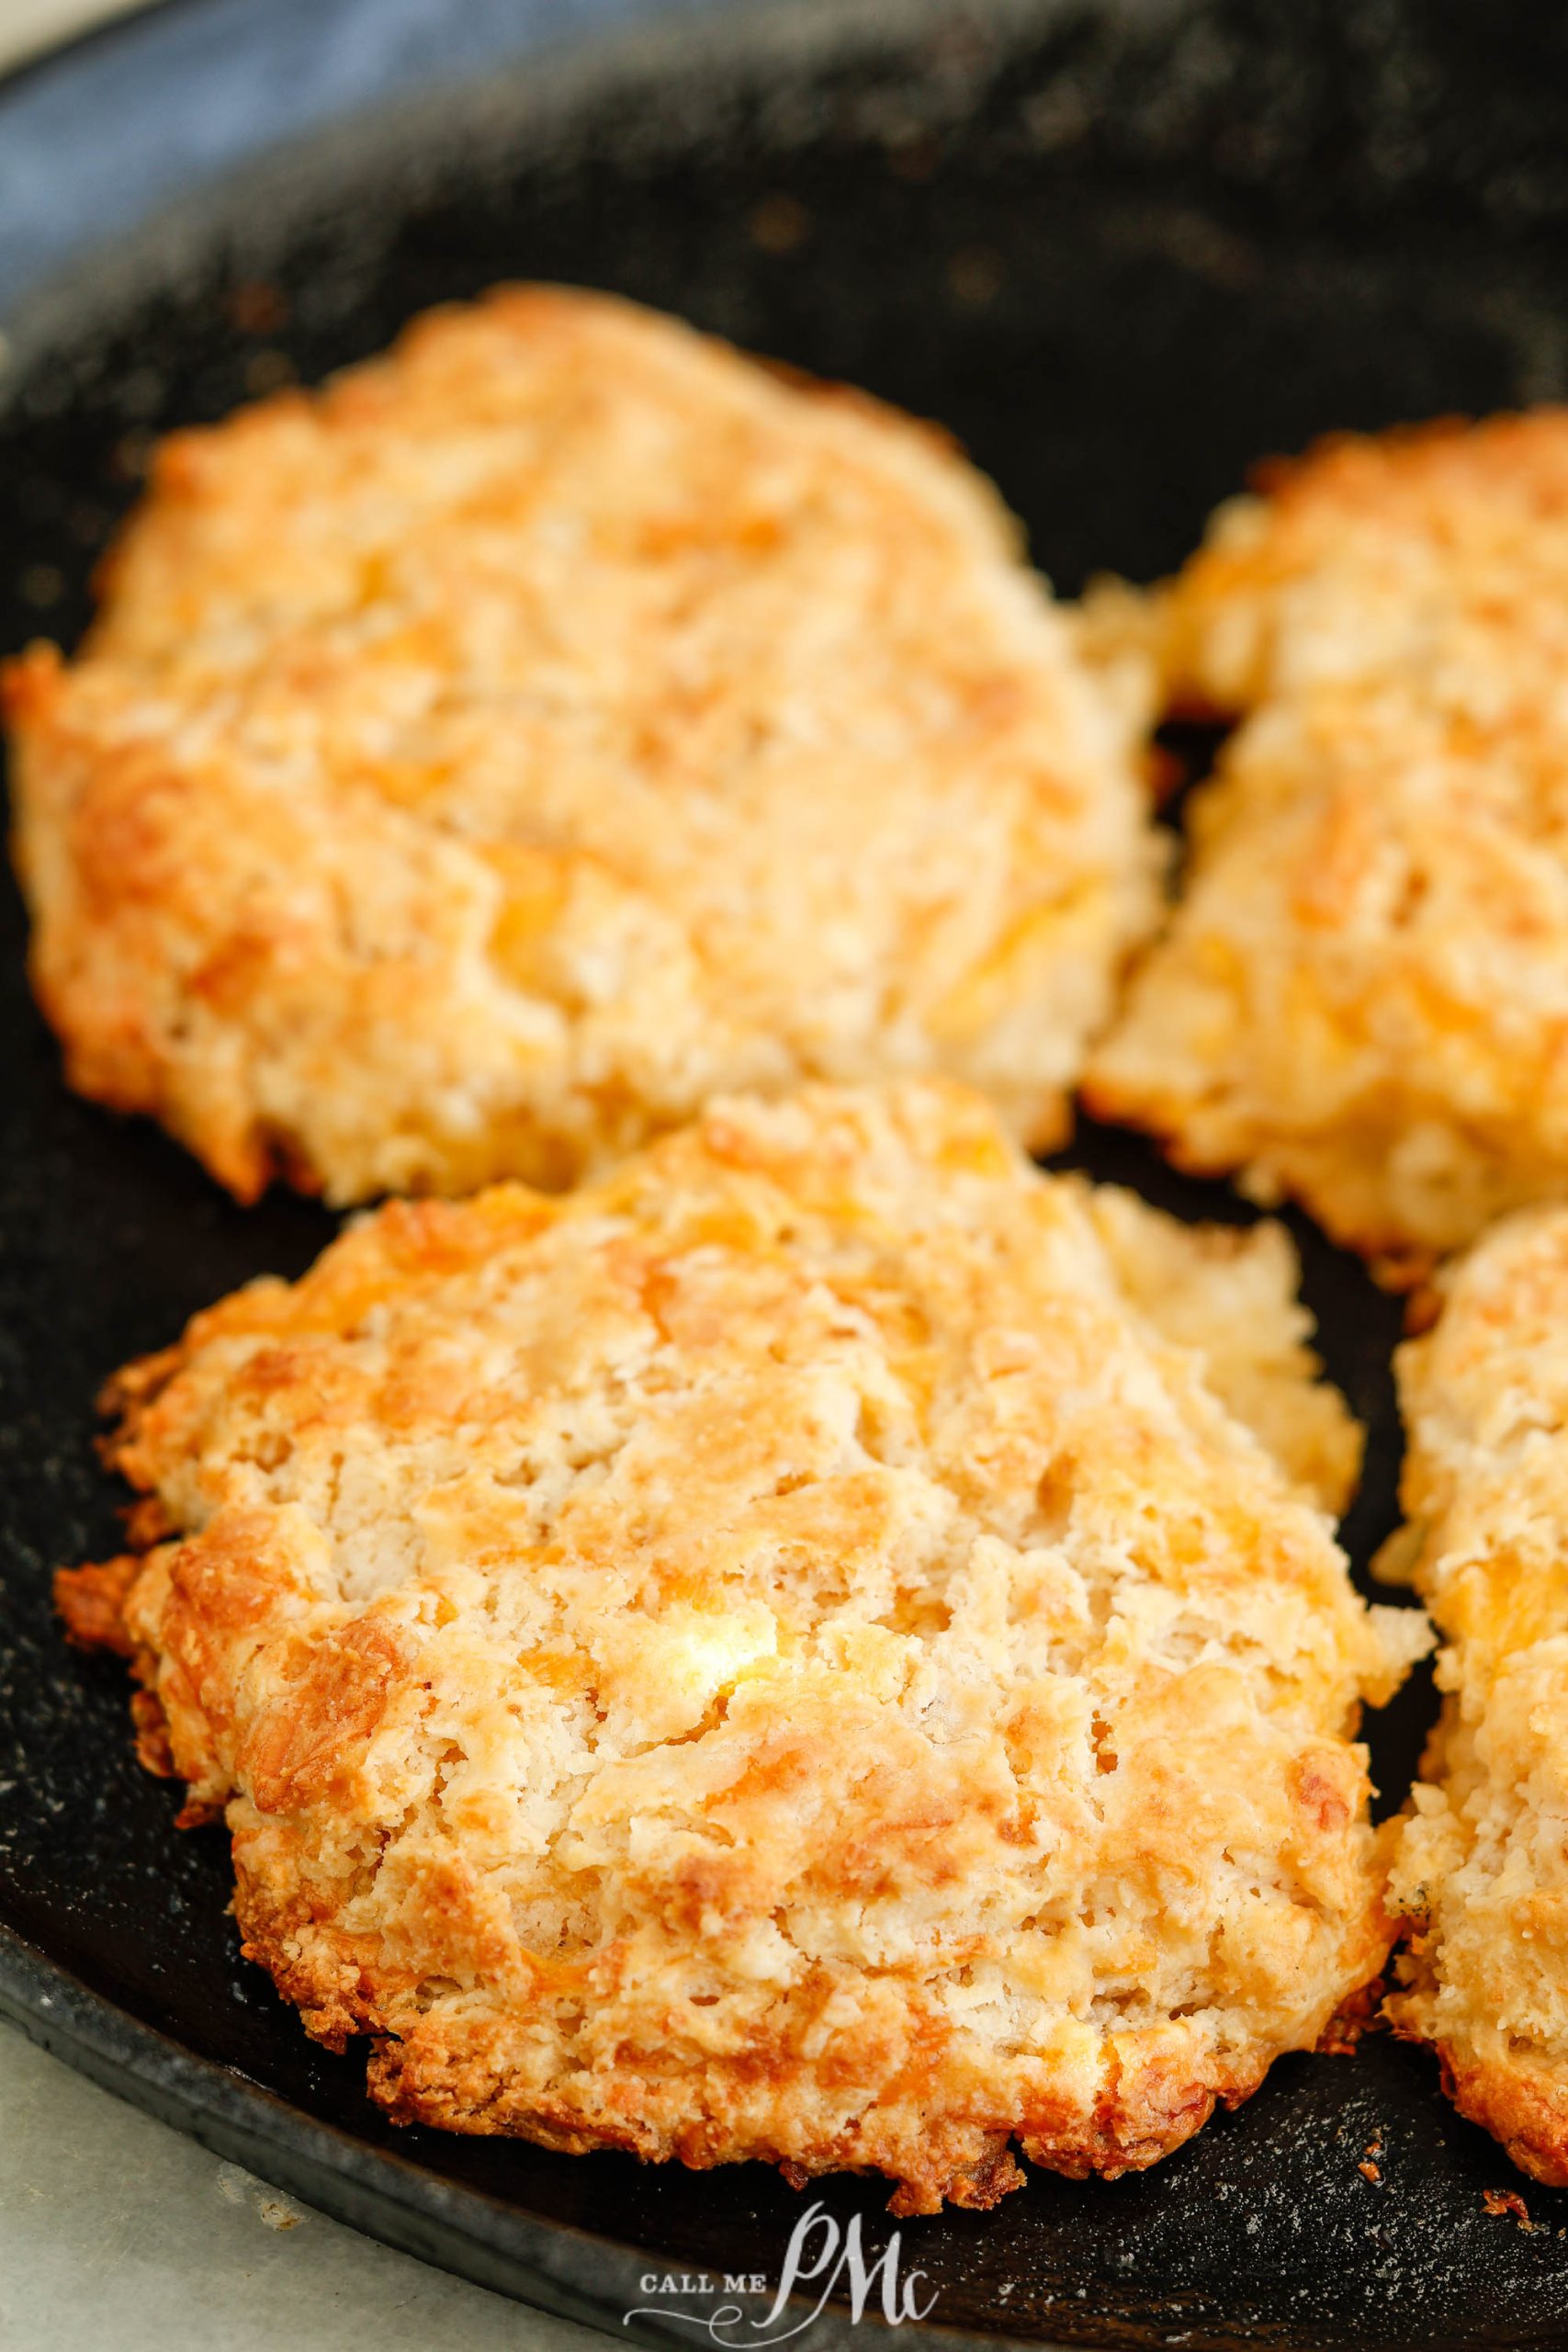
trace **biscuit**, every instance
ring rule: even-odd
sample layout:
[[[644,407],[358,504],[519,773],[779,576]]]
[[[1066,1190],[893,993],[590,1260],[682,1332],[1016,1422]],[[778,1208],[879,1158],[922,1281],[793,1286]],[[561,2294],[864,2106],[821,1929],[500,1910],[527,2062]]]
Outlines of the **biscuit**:
[[[556,1188],[688,1116],[716,1090],[932,1071],[976,1082],[1032,1148],[1060,1141],[1087,1040],[1106,1021],[1125,955],[1157,916],[1157,862],[1122,698],[1101,697],[993,491],[940,435],[858,394],[784,378],[671,321],[588,293],[521,287],[423,318],[384,358],[163,444],[146,499],[106,568],[100,617],[74,663],[39,645],[9,671],[19,866],[34,919],[32,977],[82,1091],[161,1118],[243,1199],[279,1172],[342,1204],[390,1191],[460,1193],[505,1175]]]
[[[1444,1636],[1438,1678],[1447,1696],[1411,1811],[1396,1828],[1390,1903],[1409,1920],[1410,1940],[1388,2008],[1399,2030],[1438,2049],[1449,2090],[1462,2112],[1495,2133],[1523,2170],[1547,2184],[1568,2186],[1568,1209],[1517,1212],[1442,1277],[1437,1327],[1401,1351],[1400,1388],[1411,1441],[1403,1491],[1409,1524],[1396,1541],[1391,1564],[1414,1579]]]
[[[1184,1168],[1239,1173],[1256,1199],[1297,1196],[1337,1239],[1367,1253],[1392,1282],[1412,1281],[1509,1207],[1568,1194],[1568,411],[1549,411],[1327,443],[1219,513],[1202,549],[1139,617],[1122,591],[1098,600],[1085,635],[1100,660],[1114,642],[1157,652],[1171,708],[1243,718],[1192,807],[1190,865],[1177,914],[1134,983],[1123,1016],[1093,1061],[1086,1094],[1096,1111],[1156,1130]]]
[[[851,2167],[890,2177],[899,2211],[991,2203],[1021,2177],[1009,2148],[1073,2177],[1145,2167],[1253,2089],[1280,2052],[1314,2046],[1381,1967],[1387,1946],[1356,1713],[1400,1680],[1416,1612],[1364,1606],[1318,1503],[1341,1498],[1356,1450],[1343,1406],[1313,1383],[1283,1236],[1197,1236],[1145,1208],[1032,1170],[979,1097],[944,1082],[728,1101],[570,1195],[498,1186],[465,1204],[394,1203],[352,1227],[299,1283],[258,1282],[196,1319],[179,1344],[121,1377],[114,1460],[142,1494],[141,1555],[61,1576],[67,1623],[135,1657],[145,1760],[188,1781],[187,1821],[227,1814],[243,1943],[324,2041],[371,2035],[370,2090],[394,2118],[694,2165],[765,2157],[795,2178]],[[1220,1385],[1292,1458],[1288,1472],[1209,1385],[1203,1298],[1211,1287]],[[1246,1298],[1258,1359],[1247,1365],[1234,1310]]]

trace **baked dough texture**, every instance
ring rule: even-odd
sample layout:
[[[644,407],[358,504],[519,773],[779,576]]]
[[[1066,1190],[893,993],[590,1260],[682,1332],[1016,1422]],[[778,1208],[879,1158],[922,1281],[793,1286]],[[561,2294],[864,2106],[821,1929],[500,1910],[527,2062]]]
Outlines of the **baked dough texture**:
[[[325,2041],[371,2034],[370,2090],[395,2118],[702,2165],[761,2156],[791,2175],[879,2169],[903,2212],[991,2203],[1021,2177],[1009,2146],[1073,2177],[1146,2166],[1256,2086],[1274,2055],[1317,2043],[1382,1966],[1387,1946],[1356,1713],[1400,1680],[1416,1612],[1363,1605],[1324,1513],[1354,1476],[1357,1434],[1307,1352],[1282,1234],[1193,1234],[1133,1201],[1032,1170],[978,1096],[933,1080],[730,1101],[570,1196],[500,1186],[465,1204],[391,1204],[349,1230],[297,1285],[261,1281],[197,1318],[179,1345],[123,1374],[113,1459],[146,1498],[135,1528],[146,1552],[61,1577],[68,1623],[135,1655],[145,1759],[189,1781],[188,1820],[227,1810],[244,1945]],[[1211,1347],[1217,1387],[1263,1424],[1288,1471],[1207,1385]]]
[[[1400,1386],[1411,1442],[1404,1488],[1408,1521],[1390,1565],[1413,1577],[1444,1637],[1438,1675],[1447,1697],[1410,1812],[1398,1829],[1390,1901],[1410,1919],[1410,1944],[1389,2009],[1401,2031],[1437,2046],[1460,2109],[1495,2133],[1523,2170],[1550,2185],[1568,2185],[1568,1209],[1519,1212],[1441,1279],[1441,1319],[1400,1355]]]
[[[19,865],[35,920],[32,976],[79,1089],[116,1106],[155,1113],[243,1199],[279,1172],[343,1204],[389,1192],[462,1193],[502,1175],[558,1187],[694,1113],[715,1091],[934,1070],[979,1084],[1033,1148],[1061,1141],[1087,1039],[1107,1020],[1125,956],[1158,916],[1159,878],[1125,702],[1100,695],[993,491],[939,434],[858,394],[785,378],[671,321],[585,292],[516,287],[418,321],[389,356],[163,444],[147,497],[106,568],[101,614],[79,661],[38,645],[9,673]]]
[[[1190,863],[1179,910],[1134,985],[1123,1017],[1093,1063],[1088,1092],[1095,1109],[1157,1131],[1184,1167],[1239,1172],[1256,1198],[1297,1195],[1338,1239],[1369,1254],[1388,1280],[1409,1282],[1507,1208],[1568,1193],[1568,411],[1546,411],[1327,443],[1219,512],[1201,553],[1139,613],[1122,590],[1097,600],[1084,639],[1098,660],[1111,644],[1158,656],[1168,707],[1243,718],[1192,808]]]

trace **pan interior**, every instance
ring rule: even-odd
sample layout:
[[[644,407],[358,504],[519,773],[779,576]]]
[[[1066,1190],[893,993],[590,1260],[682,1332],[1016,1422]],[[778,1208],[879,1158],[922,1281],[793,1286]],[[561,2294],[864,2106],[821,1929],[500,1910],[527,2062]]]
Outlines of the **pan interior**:
[[[1551,129],[1562,33],[1537,11],[1242,5],[1039,6],[999,5],[763,14],[530,68],[328,136],[198,198],[35,302],[15,322],[0,428],[0,645],[81,630],[92,564],[139,483],[153,435],[374,350],[420,307],[513,276],[613,288],[818,372],[855,381],[953,428],[1024,518],[1036,559],[1066,592],[1105,567],[1146,579],[1176,564],[1252,460],[1329,429],[1555,397],[1568,369],[1568,169]],[[757,2166],[700,2176],[385,2127],[362,2098],[363,2059],[316,2051],[235,1947],[221,1836],[173,1834],[174,1801],[130,1760],[122,1671],[63,1653],[47,1607],[49,1567],[117,1548],[114,1502],[93,1460],[91,1396],[112,1367],[170,1337],[185,1315],[256,1272],[301,1270],[333,1229],[324,1212],[285,1197],[240,1213],[170,1143],[70,1099],[22,978],[23,922],[7,887],[2,976],[9,1148],[0,1159],[0,1427],[9,1575],[0,1915],[133,2014],[321,2117],[525,2214],[600,2231],[688,2269],[775,2271],[800,2200]],[[1353,2061],[1288,2061],[1252,2103],[1152,2174],[1109,2187],[1038,2177],[998,2211],[903,2225],[946,2327],[1070,2343],[1380,2346],[1554,2342],[1568,2299],[1568,2196],[1533,2189],[1441,2100],[1429,2061],[1379,2040]],[[1298,1220],[1328,1364],[1372,1430],[1368,1484],[1348,1532],[1359,1568],[1393,1521],[1397,1437],[1386,1368],[1398,1310]],[[1180,1182],[1130,1137],[1086,1129],[1068,1158],[1189,1215],[1246,1216],[1225,1191]],[[1431,1702],[1421,1681],[1371,1732],[1377,1776],[1394,1803],[1412,1773]],[[818,2193],[886,2240],[877,2187],[840,2180]],[[1535,2229],[1485,2213],[1482,2192],[1522,2186]],[[1378,2184],[1358,2168],[1380,2139]]]

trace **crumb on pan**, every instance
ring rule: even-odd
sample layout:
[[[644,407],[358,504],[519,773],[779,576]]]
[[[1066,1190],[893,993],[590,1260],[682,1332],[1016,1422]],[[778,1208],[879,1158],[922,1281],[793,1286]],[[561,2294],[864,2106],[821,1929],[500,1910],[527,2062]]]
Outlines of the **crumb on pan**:
[[[1221,509],[1199,554],[1132,619],[1125,589],[1104,606],[1100,634],[1156,651],[1170,706],[1201,705],[1241,720],[1190,808],[1191,854],[1177,911],[1134,978],[1123,1014],[1091,1062],[1085,1096],[1095,1112],[1149,1127],[1186,1170],[1235,1173],[1260,1202],[1292,1194],[1393,1284],[1420,1283],[1435,1261],[1511,1207],[1568,1193],[1568,821],[1562,679],[1568,662],[1568,410],[1333,441],[1263,475],[1259,492]]]
[[[1551,2186],[1568,2186],[1568,1209],[1517,1212],[1441,1275],[1442,1310],[1433,1329],[1401,1350],[1398,1378],[1410,1443],[1402,1495],[1408,1525],[1403,1560],[1439,1629],[1443,1711],[1409,1807],[1393,1831],[1390,1903],[1407,1928],[1388,2010],[1398,2030],[1438,2049],[1448,2091],[1462,2112],[1492,2132],[1524,2172]]]
[[[933,1070],[979,1084],[1033,1148],[1061,1141],[1088,1039],[1107,1021],[1125,956],[1157,918],[1159,861],[1123,705],[1100,692],[996,494],[942,435],[861,395],[759,365],[678,323],[604,296],[519,287],[418,320],[388,356],[162,444],[147,496],[103,570],[101,613],[78,660],[40,643],[7,670],[18,865],[34,920],[31,975],[79,1089],[108,1104],[158,1115],[243,1199],[277,1175],[343,1204],[390,1191],[457,1193],[509,1174],[554,1189],[689,1115],[714,1091]]]
[[[901,2212],[991,2203],[1021,2178],[1013,2152],[1075,2177],[1150,2165],[1254,2088],[1277,2053],[1335,2041],[1388,1948],[1356,1716],[1403,1679],[1415,1612],[1363,1605],[1322,1506],[1341,1495],[1349,1432],[1314,1385],[1282,1236],[1211,1237],[1032,1168],[967,1090],[912,1081],[887,1091],[725,1102],[593,1185],[559,1198],[505,1185],[463,1204],[394,1204],[352,1227],[299,1283],[258,1282],[196,1318],[179,1345],[123,1383],[115,1461],[175,1531],[133,1564],[62,1575],[61,1602],[79,1635],[100,1635],[103,1595],[125,1585],[123,1631],[195,1817],[227,1809],[243,1942],[323,2041],[371,2035],[370,2091],[394,2118],[705,2165],[761,2156],[797,2180],[845,2167],[886,2174]],[[1242,1296],[1259,1361],[1244,1365]]]

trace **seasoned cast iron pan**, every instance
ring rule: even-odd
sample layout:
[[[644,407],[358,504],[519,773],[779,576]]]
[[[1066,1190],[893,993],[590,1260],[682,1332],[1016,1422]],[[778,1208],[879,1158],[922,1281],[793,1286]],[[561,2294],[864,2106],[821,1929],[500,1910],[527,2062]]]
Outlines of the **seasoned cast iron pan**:
[[[1146,578],[1175,564],[1251,458],[1330,429],[1553,396],[1568,366],[1568,38],[1556,10],[1423,0],[1229,0],[717,6],[683,17],[619,0],[173,0],[0,88],[0,294],[8,307],[0,401],[0,645],[81,628],[90,569],[162,429],[374,350],[421,305],[516,274],[616,288],[818,371],[855,380],[953,427],[1026,519],[1039,560],[1066,591],[1102,565]],[[6,1602],[0,1658],[0,2007],[85,2070],[333,2213],[487,2284],[619,2329],[649,2269],[776,2274],[803,2199],[759,2166],[700,2175],[387,2127],[363,2097],[363,2057],[318,2051],[235,1945],[221,1834],[175,1835],[175,1799],[131,1761],[123,1671],[66,1653],[49,1612],[50,1567],[115,1548],[114,1498],[93,1460],[91,1397],[104,1374],[253,1272],[301,1270],[333,1230],[325,1212],[282,1195],[241,1212],[147,1125],[122,1125],[69,1097],[22,978],[23,922],[7,893],[0,953],[6,1147],[0,1156],[0,1446]],[[904,2223],[903,2257],[938,2295],[930,2324],[961,2335],[1109,2346],[1548,2346],[1568,2342],[1568,2196],[1534,2189],[1442,2100],[1430,2060],[1378,2038],[1352,2060],[1288,2060],[1249,2106],[1150,2174],[1111,2186],[1036,2176],[997,2211]],[[1397,1436],[1386,1366],[1399,1310],[1298,1221],[1329,1365],[1373,1430],[1367,1484],[1347,1537],[1361,1566],[1393,1521]],[[1224,1189],[1180,1182],[1131,1138],[1086,1129],[1070,1159],[1190,1215],[1245,1216]],[[1398,1803],[1432,1703],[1421,1681],[1371,1731],[1378,1778]],[[817,2193],[877,2250],[891,2233],[877,2184],[839,2180]],[[1488,2189],[1524,2190],[1532,2228],[1483,2208]],[[632,2332],[700,2344],[700,2327],[655,2316]],[[840,2301],[812,2340],[848,2332]]]

